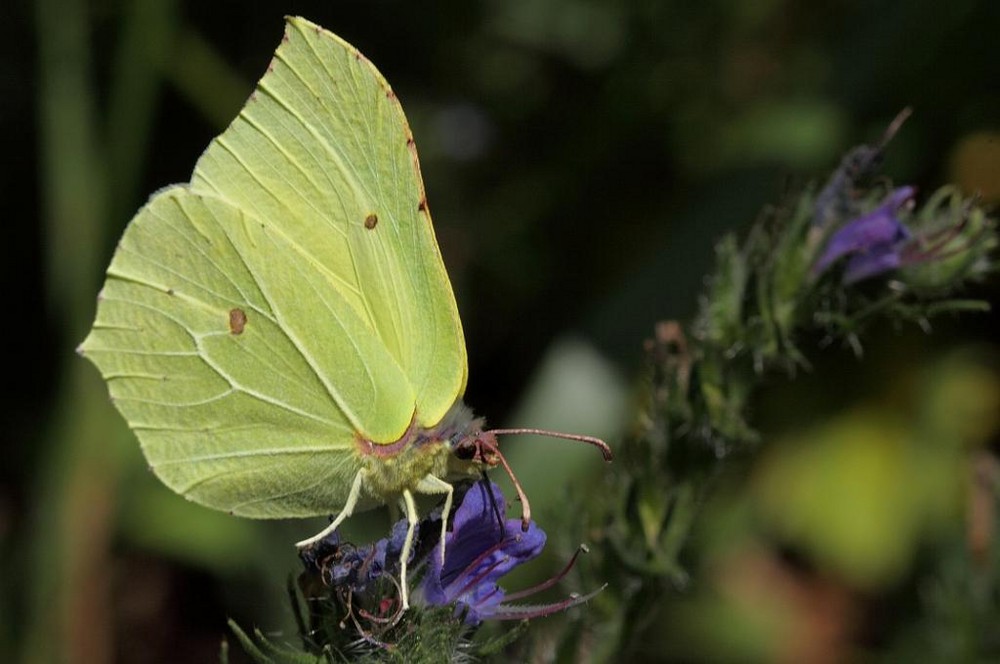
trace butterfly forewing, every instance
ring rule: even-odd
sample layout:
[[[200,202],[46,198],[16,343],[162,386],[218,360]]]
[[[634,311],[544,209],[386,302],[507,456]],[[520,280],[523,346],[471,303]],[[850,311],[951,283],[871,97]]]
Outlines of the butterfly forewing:
[[[464,390],[466,365],[464,341],[454,299],[433,233],[411,134],[399,104],[387,83],[367,59],[337,37],[302,19],[289,19],[285,38],[250,100],[232,125],[211,145],[197,165],[192,182],[192,189],[235,200],[249,215],[275,223],[288,240],[340,294],[402,368],[414,390],[418,417],[423,425],[435,425]],[[396,437],[386,436],[372,419],[361,421],[362,433],[377,442],[393,442],[410,422],[396,421]],[[393,413],[379,413],[377,419],[393,419]],[[357,394],[359,404],[368,397]]]

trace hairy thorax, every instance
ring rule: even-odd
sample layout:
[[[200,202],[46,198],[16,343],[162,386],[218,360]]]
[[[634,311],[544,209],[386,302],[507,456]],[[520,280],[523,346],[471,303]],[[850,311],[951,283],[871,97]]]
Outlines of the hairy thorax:
[[[367,499],[378,498],[384,501],[397,497],[406,489],[413,490],[422,479],[430,475],[446,480],[477,477],[483,464],[477,459],[463,460],[454,456],[455,447],[463,441],[480,433],[482,422],[473,418],[470,410],[460,402],[456,403],[439,423],[430,429],[412,425],[400,440],[387,445],[381,445],[362,440],[358,443],[361,459],[366,474],[364,487]]]

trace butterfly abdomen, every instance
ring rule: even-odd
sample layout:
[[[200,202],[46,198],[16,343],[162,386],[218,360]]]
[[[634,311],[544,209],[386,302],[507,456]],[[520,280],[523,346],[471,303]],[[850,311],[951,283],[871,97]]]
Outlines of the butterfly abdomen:
[[[387,502],[401,495],[405,489],[413,490],[418,482],[428,475],[443,477],[447,474],[448,458],[451,454],[451,448],[446,441],[430,440],[420,445],[409,444],[401,448],[394,454],[371,453],[362,457],[362,463],[366,471],[365,487],[370,495]]]

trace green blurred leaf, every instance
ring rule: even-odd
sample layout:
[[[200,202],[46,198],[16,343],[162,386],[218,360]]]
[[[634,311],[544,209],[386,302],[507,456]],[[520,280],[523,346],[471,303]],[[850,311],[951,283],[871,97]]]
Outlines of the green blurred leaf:
[[[120,527],[130,542],[149,550],[161,553],[224,577],[250,569],[261,562],[263,528],[256,522],[209,510],[188,501],[178,500],[176,495],[158,484],[151,482],[137,483],[127,501],[122,504]]]
[[[946,441],[932,448],[915,444],[913,431],[903,423],[879,411],[864,410],[849,414],[774,447],[762,461],[753,483],[753,497],[766,524],[791,542],[806,549],[822,566],[828,567],[860,587],[873,588],[892,583],[907,569],[925,529],[958,517],[963,468],[960,458]]]

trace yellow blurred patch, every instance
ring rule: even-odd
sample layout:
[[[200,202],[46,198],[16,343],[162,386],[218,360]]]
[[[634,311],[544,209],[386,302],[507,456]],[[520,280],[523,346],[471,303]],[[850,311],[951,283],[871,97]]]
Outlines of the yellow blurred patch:
[[[867,408],[849,414],[811,432],[778,445],[765,457],[754,478],[752,492],[761,517],[776,534],[808,552],[817,564],[861,588],[877,588],[895,582],[908,568],[917,544],[926,531],[939,527],[946,522],[959,523],[962,505],[963,459],[956,445],[943,440],[934,445],[924,445],[905,422]]]
[[[992,131],[983,131],[968,134],[957,143],[952,153],[949,178],[967,194],[979,194],[985,202],[1000,202],[1000,132]]]

